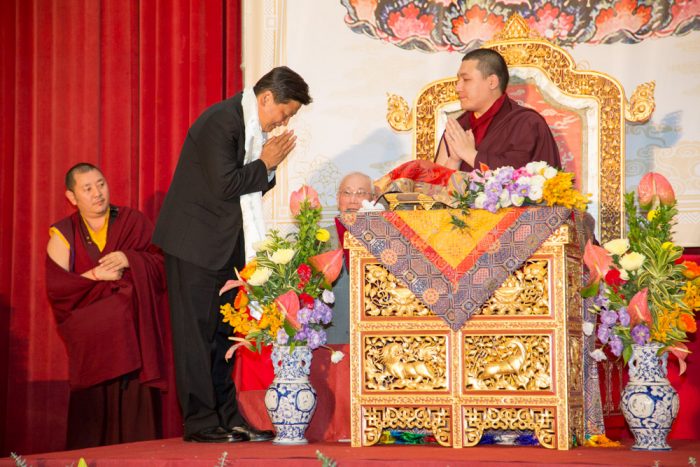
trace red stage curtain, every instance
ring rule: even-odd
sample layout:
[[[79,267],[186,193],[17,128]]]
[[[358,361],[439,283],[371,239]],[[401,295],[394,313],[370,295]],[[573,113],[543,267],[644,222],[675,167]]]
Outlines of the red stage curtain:
[[[64,196],[63,176],[70,166],[84,160],[100,166],[109,179],[113,203],[141,209],[154,221],[172,175],[188,127],[204,108],[242,89],[240,0],[12,0],[0,2],[0,197],[0,382],[0,416],[0,455],[11,451],[23,454],[64,449],[68,391],[65,349],[56,331],[46,297],[43,263],[49,224],[72,211]],[[180,435],[181,425],[177,411],[165,412],[164,436]]]

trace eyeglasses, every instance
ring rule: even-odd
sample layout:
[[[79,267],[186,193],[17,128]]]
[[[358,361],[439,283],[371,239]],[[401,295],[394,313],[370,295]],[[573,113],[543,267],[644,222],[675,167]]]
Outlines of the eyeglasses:
[[[363,190],[353,191],[346,190],[342,190],[341,192],[340,190],[340,196],[348,198],[355,196],[360,198],[371,197],[371,194],[368,192]]]

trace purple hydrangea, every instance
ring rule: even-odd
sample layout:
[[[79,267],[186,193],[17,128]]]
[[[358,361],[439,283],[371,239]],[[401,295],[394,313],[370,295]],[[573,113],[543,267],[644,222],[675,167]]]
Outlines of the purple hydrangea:
[[[294,340],[298,342],[302,342],[306,340],[308,336],[308,330],[309,330],[307,326],[302,326],[302,328],[296,332],[294,336]]]
[[[600,313],[601,323],[606,326],[612,326],[617,322],[618,318],[618,314],[613,310],[605,309]]]
[[[597,335],[599,340],[604,344],[608,343],[609,340],[611,336],[611,329],[607,326],[600,326],[597,331]]]
[[[276,343],[279,345],[285,345],[288,343],[289,337],[287,333],[284,329],[279,329],[277,333],[276,339]]]
[[[325,331],[319,330],[309,329],[308,331],[307,344],[311,349],[315,349],[325,344],[327,338]]]
[[[600,292],[594,299],[594,304],[599,307],[602,308],[607,308],[609,304],[609,300],[605,295],[605,290],[602,284],[601,283]]]
[[[309,324],[310,321],[312,317],[312,310],[308,308],[304,307],[297,312],[297,319],[300,324],[304,325]]]
[[[615,356],[619,357],[622,353],[623,347],[623,343],[622,339],[618,336],[617,335],[613,335],[610,339],[609,343],[611,351]]]
[[[639,345],[644,345],[649,341],[650,335],[650,331],[646,326],[642,324],[638,324],[633,328],[631,332],[631,336],[634,342]]]
[[[630,316],[628,312],[626,307],[622,307],[618,312],[619,320],[620,324],[625,327],[629,326],[630,322]]]
[[[313,321],[317,323],[328,324],[331,322],[332,316],[332,309],[325,303],[320,300],[316,299],[314,303],[313,313],[315,320]]]

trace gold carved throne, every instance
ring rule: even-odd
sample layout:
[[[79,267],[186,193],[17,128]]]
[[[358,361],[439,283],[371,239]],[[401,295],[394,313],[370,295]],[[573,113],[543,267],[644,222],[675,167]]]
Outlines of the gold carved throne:
[[[351,419],[352,446],[375,445],[388,429],[430,430],[439,444],[457,448],[475,446],[487,431],[531,431],[545,448],[567,449],[583,441],[584,435],[582,299],[579,295],[583,273],[578,233],[572,224],[562,224],[525,263],[502,284],[474,316],[459,330],[450,329],[431,309],[398,279],[352,235],[346,234],[345,244],[350,250]],[[523,19],[517,15],[509,20],[501,34],[484,46],[498,50],[505,58],[511,74],[510,96],[540,111],[553,129],[566,168],[575,173],[580,189],[593,195],[590,211],[597,222],[597,237],[605,241],[619,237],[623,227],[624,151],[624,121],[642,122],[649,118],[653,109],[653,82],[638,87],[628,104],[620,83],[603,73],[578,70],[568,52],[532,34]],[[404,99],[390,94],[387,120],[398,131],[413,130],[414,157],[432,160],[448,114],[459,110],[454,77],[432,82],[421,90],[411,110]]]

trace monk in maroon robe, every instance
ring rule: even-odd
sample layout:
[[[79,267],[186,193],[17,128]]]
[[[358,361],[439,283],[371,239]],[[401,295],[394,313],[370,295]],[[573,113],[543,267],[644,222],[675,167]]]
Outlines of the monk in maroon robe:
[[[561,168],[560,156],[552,133],[543,117],[534,110],[520,106],[505,94],[509,78],[507,66],[502,56],[496,51],[489,49],[477,49],[466,54],[459,69],[456,90],[464,113],[457,119],[449,118],[434,162],[449,168],[468,172],[484,164],[491,169],[507,166],[519,168],[532,161],[543,161],[556,168]]]
[[[100,170],[90,164],[82,163],[73,167],[66,176],[66,196],[79,211],[51,226],[46,263],[48,296],[53,309],[59,333],[65,343],[68,355],[70,392],[67,448],[72,449],[158,438],[160,434],[160,390],[166,389],[169,348],[169,327],[162,253],[150,243],[153,226],[141,212],[129,208],[110,206],[108,186]]]

